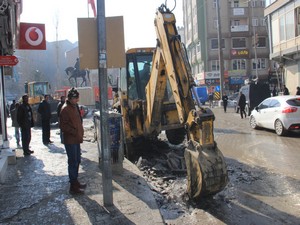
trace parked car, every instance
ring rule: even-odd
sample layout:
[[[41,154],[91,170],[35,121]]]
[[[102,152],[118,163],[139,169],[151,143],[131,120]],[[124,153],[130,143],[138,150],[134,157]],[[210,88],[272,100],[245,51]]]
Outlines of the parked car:
[[[276,134],[280,136],[287,134],[289,130],[290,131],[300,130],[300,96],[286,95],[288,96],[280,96],[270,97],[264,100],[256,107],[255,107],[250,116],[250,126],[254,129],[261,128],[259,127],[275,130]]]

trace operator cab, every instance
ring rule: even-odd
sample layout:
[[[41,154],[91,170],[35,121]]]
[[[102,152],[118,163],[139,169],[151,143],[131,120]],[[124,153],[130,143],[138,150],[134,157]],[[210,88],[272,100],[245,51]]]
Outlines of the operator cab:
[[[128,98],[131,100],[139,99],[144,100],[146,100],[145,91],[146,84],[147,84],[150,78],[150,73],[151,73],[153,53],[154,49],[150,48],[144,48],[140,49],[131,49],[127,51],[126,55],[127,61],[126,59],[127,64],[126,69],[127,67],[126,75],[128,79],[126,80],[128,81],[127,86]]]

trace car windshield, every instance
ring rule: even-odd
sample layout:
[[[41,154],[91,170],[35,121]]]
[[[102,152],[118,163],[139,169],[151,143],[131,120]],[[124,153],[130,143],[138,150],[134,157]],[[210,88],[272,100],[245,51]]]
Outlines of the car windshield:
[[[287,100],[287,103],[292,106],[300,106],[300,98],[293,98],[295,99],[291,99]]]

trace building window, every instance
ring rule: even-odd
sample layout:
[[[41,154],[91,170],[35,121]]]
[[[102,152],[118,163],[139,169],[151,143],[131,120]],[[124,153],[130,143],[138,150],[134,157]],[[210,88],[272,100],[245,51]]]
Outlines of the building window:
[[[293,10],[289,12],[288,12],[285,17],[285,22],[286,38],[287,40],[291,39],[295,37],[295,23],[294,12]]]
[[[265,0],[262,0],[260,1],[261,7],[265,7],[266,3],[265,5]]]
[[[256,62],[255,59],[252,59],[252,69],[254,70],[256,69],[256,65],[258,70],[259,70],[268,68],[267,67],[266,62],[268,61],[264,58],[258,58],[257,61],[257,63],[254,62]]]
[[[239,6],[239,1],[238,0],[234,0],[233,2],[233,6],[234,8],[238,8]]]
[[[218,44],[218,40],[216,37],[215,39],[211,39],[211,49],[218,49],[219,48]],[[226,40],[222,39],[222,47],[224,50],[225,46],[225,41]]]
[[[219,60],[212,60],[211,63],[211,71],[219,71]]]
[[[267,38],[265,37],[258,37],[257,43],[257,47],[259,48],[263,48],[267,47],[267,42],[266,44]]]
[[[218,28],[218,20],[216,18],[213,22],[213,28],[216,29]]]
[[[239,26],[240,24],[240,20],[231,20],[231,26]]]
[[[246,38],[232,38],[232,48],[245,48],[246,46]]]
[[[257,5],[257,0],[251,0],[251,7],[256,7]]]
[[[216,8],[217,6],[217,0],[213,0],[213,8]]]
[[[246,68],[246,59],[233,59],[232,62],[232,70],[245,70]]]
[[[252,26],[258,26],[258,18],[252,18]]]
[[[260,26],[266,26],[266,22],[265,18],[260,18]]]
[[[280,41],[284,41],[286,40],[285,29],[285,18],[283,15],[281,18],[280,16],[279,23],[279,33]]]

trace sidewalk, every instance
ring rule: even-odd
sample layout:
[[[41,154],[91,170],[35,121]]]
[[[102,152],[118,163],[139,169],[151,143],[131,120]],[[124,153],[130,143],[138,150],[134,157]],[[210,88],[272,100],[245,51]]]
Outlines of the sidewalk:
[[[17,165],[8,165],[6,180],[4,184],[0,184],[0,224],[94,224],[152,224],[164,224],[156,202],[150,189],[145,181],[142,177],[140,172],[132,163],[125,159],[123,165],[123,172],[119,174],[113,174],[113,198],[114,206],[107,208],[104,207],[102,189],[102,174],[98,165],[98,152],[96,143],[85,141],[82,145],[82,160],[79,177],[80,181],[86,182],[88,185],[84,195],[73,196],[68,193],[69,188],[67,168],[67,157],[63,146],[60,142],[59,135],[55,133],[59,130],[53,127],[51,130],[51,138],[55,143],[46,147],[42,144],[41,129],[33,128],[32,133],[31,149],[35,151],[33,155],[24,157],[22,149],[16,149],[17,161]],[[13,130],[8,121],[8,133],[10,137],[10,147],[15,148],[15,140],[13,136]]]

